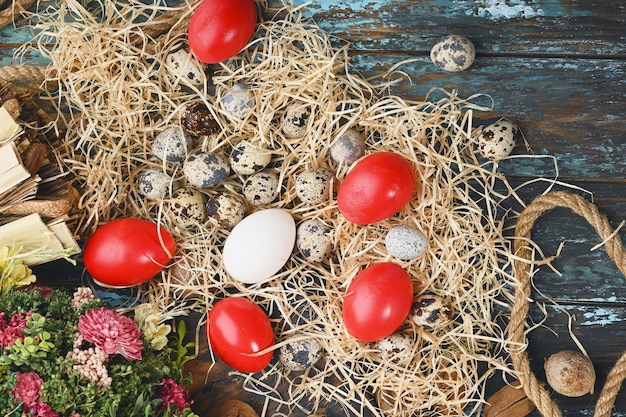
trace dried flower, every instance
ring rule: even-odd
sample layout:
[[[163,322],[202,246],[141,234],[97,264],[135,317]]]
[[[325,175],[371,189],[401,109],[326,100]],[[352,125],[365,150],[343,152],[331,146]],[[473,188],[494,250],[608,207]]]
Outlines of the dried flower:
[[[142,355],[143,344],[141,338],[141,332],[137,324],[130,318],[122,315],[115,311],[104,308],[94,308],[86,312],[79,318],[78,329],[84,340],[92,343],[104,350],[107,354],[112,355],[119,354],[128,359],[141,359]]]
[[[191,405],[186,399],[187,395],[187,391],[173,380],[169,378],[166,378],[161,381],[163,385],[162,386],[159,393],[159,396],[164,402],[160,405],[165,409],[171,405],[175,406],[177,410],[183,410]]]
[[[94,348],[89,348],[85,350],[81,350],[83,342],[83,337],[78,333],[73,345],[73,350],[67,353],[67,357],[75,362],[72,368],[76,373],[94,382],[99,386],[110,386],[113,379],[109,377],[107,368],[108,356],[104,350],[97,346]]]
[[[72,302],[71,303],[72,307],[77,308],[80,304],[85,303],[92,302],[95,298],[92,290],[88,287],[79,287],[73,294]]]
[[[17,385],[12,389],[13,394],[18,400],[22,402],[27,409],[31,409],[36,406],[40,399],[40,393],[43,382],[39,375],[33,372],[29,372],[27,373],[17,373]]]
[[[30,312],[25,315],[20,313],[13,315],[7,323],[6,319],[6,315],[4,312],[0,312],[0,346],[5,347],[19,339],[20,340],[24,340],[24,335],[22,330],[26,327],[27,319],[32,313]]]
[[[18,255],[18,250],[15,248],[10,248],[6,246],[2,246],[0,249],[0,292],[16,286],[22,286],[32,284],[36,279],[29,267],[25,265],[22,259]]]
[[[150,342],[152,347],[156,350],[161,350],[166,346],[168,341],[167,337],[171,330],[171,326],[163,323],[165,316],[161,314],[155,306],[149,303],[139,304],[135,309],[135,320],[138,324],[142,332],[145,339]]]

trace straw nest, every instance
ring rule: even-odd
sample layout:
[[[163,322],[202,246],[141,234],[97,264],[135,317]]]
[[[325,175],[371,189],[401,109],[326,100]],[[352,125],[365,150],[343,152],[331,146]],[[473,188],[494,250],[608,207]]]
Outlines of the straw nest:
[[[351,72],[348,44],[327,35],[290,5],[277,17],[260,24],[246,52],[214,69],[212,80],[196,88],[165,69],[167,54],[184,44],[184,38],[170,33],[156,41],[144,32],[150,21],[171,8],[135,2],[101,2],[96,12],[84,9],[78,1],[65,0],[56,8],[37,13],[40,50],[50,61],[50,79],[58,82],[61,90],[53,98],[61,108],[66,137],[57,151],[83,191],[77,229],[85,238],[99,225],[117,217],[134,216],[158,221],[171,232],[180,246],[171,265],[159,277],[142,287],[143,294],[166,305],[192,305],[207,311],[216,300],[229,296],[245,297],[258,303],[273,320],[278,346],[297,339],[316,338],[325,350],[324,359],[305,372],[289,372],[276,360],[259,374],[243,375],[245,389],[259,393],[290,411],[305,407],[310,413],[327,401],[339,402],[347,412],[400,415],[469,415],[484,404],[484,382],[498,370],[510,372],[506,360],[509,342],[496,317],[509,308],[513,283],[509,270],[512,249],[505,235],[505,214],[500,203],[515,194],[505,178],[496,172],[495,163],[479,159],[472,134],[474,113],[491,111],[453,92],[437,90],[421,101],[403,99],[390,91],[403,74],[392,71],[376,79],[366,79]],[[268,282],[248,286],[231,279],[223,269],[221,247],[229,232],[212,219],[189,228],[181,227],[168,206],[168,199],[147,200],[138,192],[137,177],[146,168],[163,171],[184,185],[181,164],[164,163],[151,154],[151,143],[159,132],[178,123],[187,102],[204,100],[220,126],[217,133],[194,139],[193,148],[221,153],[226,159],[235,143],[245,138],[272,152],[271,170],[279,176],[280,196],[263,207],[248,206],[249,212],[268,207],[287,208],[297,222],[316,217],[332,229],[333,254],[323,263],[310,263],[295,250],[285,267]],[[333,198],[312,207],[301,202],[295,192],[294,177],[307,168],[326,167],[341,182],[350,167],[337,165],[329,155],[329,148],[340,134],[353,127],[366,139],[367,153],[393,151],[406,157],[414,165],[419,185],[412,201],[394,217],[368,226],[354,225],[342,217]],[[433,294],[442,297],[453,312],[454,320],[442,329],[422,329],[408,319],[399,330],[412,340],[408,362],[384,361],[377,343],[362,343],[349,335],[342,322],[342,299],[349,284],[364,267],[380,261],[394,261],[412,276],[416,295]],[[384,245],[386,232],[395,225],[412,225],[428,237],[429,251],[415,260],[403,261],[390,257]],[[241,120],[232,117],[219,104],[228,88],[238,83],[249,85],[256,99],[253,113]],[[280,121],[288,103],[306,104],[311,112],[305,138],[290,139],[280,130]],[[222,184],[200,190],[207,198],[221,191],[240,195],[245,176],[232,174]],[[172,10],[187,18],[192,11],[183,7]]]

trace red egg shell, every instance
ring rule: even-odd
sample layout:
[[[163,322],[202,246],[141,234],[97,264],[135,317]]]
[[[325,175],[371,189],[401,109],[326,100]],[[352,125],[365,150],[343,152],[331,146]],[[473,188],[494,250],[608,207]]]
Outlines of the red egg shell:
[[[411,279],[407,272],[399,265],[389,262],[383,262],[371,265],[358,274],[348,288],[343,301],[343,319],[348,332],[353,336],[365,342],[371,342],[379,340],[392,334],[406,319],[411,309],[413,298],[413,287]]]
[[[348,221],[358,224],[371,224],[389,218],[402,209],[412,198],[416,185],[416,175],[410,162],[401,155],[391,152],[379,152],[370,155],[357,162],[348,173],[338,189],[337,202],[339,210]]]
[[[125,287],[137,285],[155,276],[168,264],[176,249],[176,244],[170,233],[150,221],[136,218],[123,218],[111,221],[98,228],[87,241],[83,254],[83,260],[85,268],[98,284],[107,287]]]
[[[262,309],[252,301],[242,298],[226,298],[215,303],[208,315],[207,334],[211,349],[220,359],[233,368],[242,372],[258,372],[267,366],[272,359],[273,350],[261,355],[255,354],[266,349],[274,344],[274,336],[272,327],[268,317]]]

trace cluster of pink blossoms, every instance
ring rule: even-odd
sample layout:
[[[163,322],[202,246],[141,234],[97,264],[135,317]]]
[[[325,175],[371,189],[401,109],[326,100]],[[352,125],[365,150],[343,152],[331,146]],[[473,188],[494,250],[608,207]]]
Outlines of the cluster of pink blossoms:
[[[107,366],[108,356],[102,349],[97,346],[94,348],[91,347],[85,350],[81,349],[83,342],[83,337],[78,333],[73,344],[73,350],[67,353],[67,357],[75,362],[72,369],[77,373],[94,382],[99,386],[110,386],[112,382],[111,378],[108,374]]]
[[[92,343],[100,348],[109,355],[119,354],[128,359],[133,359],[140,360],[142,356],[143,343],[141,339],[141,332],[137,324],[130,318],[120,314],[116,311],[105,308],[94,308],[84,313],[79,319],[78,330],[84,340]]]
[[[4,312],[0,312],[0,346],[5,347],[5,348],[16,340],[24,340],[24,335],[22,331],[26,325],[27,318],[32,315],[32,311],[25,314],[20,313],[12,315],[8,321]]]
[[[43,383],[43,381],[35,372],[31,372],[27,373],[17,373],[17,382],[12,391],[14,396],[23,403],[23,415],[35,417],[58,417],[59,415],[53,411],[49,405],[41,401],[41,397],[40,395]]]
[[[186,401],[187,391],[173,380],[169,378],[161,380],[162,386],[159,392],[159,396],[163,401],[161,407],[165,409],[170,405],[174,405],[178,410],[182,410],[192,405]]]

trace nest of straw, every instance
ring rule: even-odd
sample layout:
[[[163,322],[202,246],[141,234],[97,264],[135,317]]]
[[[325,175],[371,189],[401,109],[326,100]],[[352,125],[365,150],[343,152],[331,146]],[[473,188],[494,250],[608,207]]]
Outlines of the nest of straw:
[[[86,238],[98,225],[119,217],[134,216],[153,220],[167,227],[179,244],[174,261],[160,276],[142,287],[143,294],[166,305],[184,304],[209,309],[216,300],[229,296],[247,297],[262,306],[273,321],[278,345],[298,339],[316,338],[325,350],[324,359],[306,372],[289,372],[277,360],[260,373],[243,375],[245,388],[293,411],[304,402],[311,413],[325,401],[339,402],[350,414],[359,415],[366,411],[376,415],[470,415],[483,405],[485,381],[497,371],[511,371],[505,360],[510,345],[496,317],[510,305],[513,280],[508,270],[512,250],[505,236],[505,214],[500,203],[515,193],[492,163],[478,158],[472,134],[474,113],[491,111],[450,91],[435,90],[421,101],[406,100],[391,93],[397,72],[369,80],[351,72],[347,43],[333,39],[289,5],[278,17],[260,24],[248,48],[237,57],[215,68],[211,81],[198,88],[177,79],[163,67],[168,53],[185,41],[171,32],[157,41],[144,32],[150,20],[172,9],[135,2],[102,2],[95,12],[85,9],[78,1],[64,0],[56,8],[37,13],[40,50],[50,61],[50,78],[61,86],[56,99],[66,128],[65,138],[57,151],[83,190],[78,231]],[[168,212],[168,199],[153,201],[143,198],[137,188],[137,174],[147,168],[165,171],[178,181],[185,182],[180,166],[164,163],[150,154],[150,143],[159,132],[177,123],[187,102],[203,100],[221,127],[217,133],[196,139],[193,147],[228,155],[233,145],[244,138],[272,151],[271,170],[279,176],[280,196],[270,204],[247,209],[278,207],[289,210],[297,222],[316,217],[332,229],[333,254],[323,263],[310,263],[295,250],[285,267],[268,282],[248,286],[231,279],[222,267],[221,248],[229,232],[211,219],[192,228],[182,228]],[[327,154],[336,137],[352,127],[366,137],[367,153],[392,150],[410,160],[419,176],[420,190],[403,210],[391,218],[369,226],[354,225],[341,217],[333,198],[314,206],[305,205],[296,197],[294,177],[307,168],[324,167],[333,171],[340,182],[350,167],[337,165]],[[384,360],[376,343],[363,343],[350,336],[342,323],[341,302],[348,285],[363,268],[378,261],[394,261],[410,272],[417,294],[435,294],[446,300],[455,315],[448,327],[433,332],[417,327],[409,319],[399,330],[412,338],[410,361],[400,364]],[[410,225],[422,231],[429,240],[429,252],[408,262],[390,258],[384,244],[386,232],[395,225]],[[242,120],[231,117],[219,104],[228,88],[238,83],[249,85],[257,101],[251,115]],[[306,104],[312,112],[305,138],[289,139],[280,130],[280,120],[288,103]],[[208,197],[223,191],[240,194],[245,177],[233,174],[218,186],[199,190]],[[190,8],[176,9],[183,18],[189,18]]]

